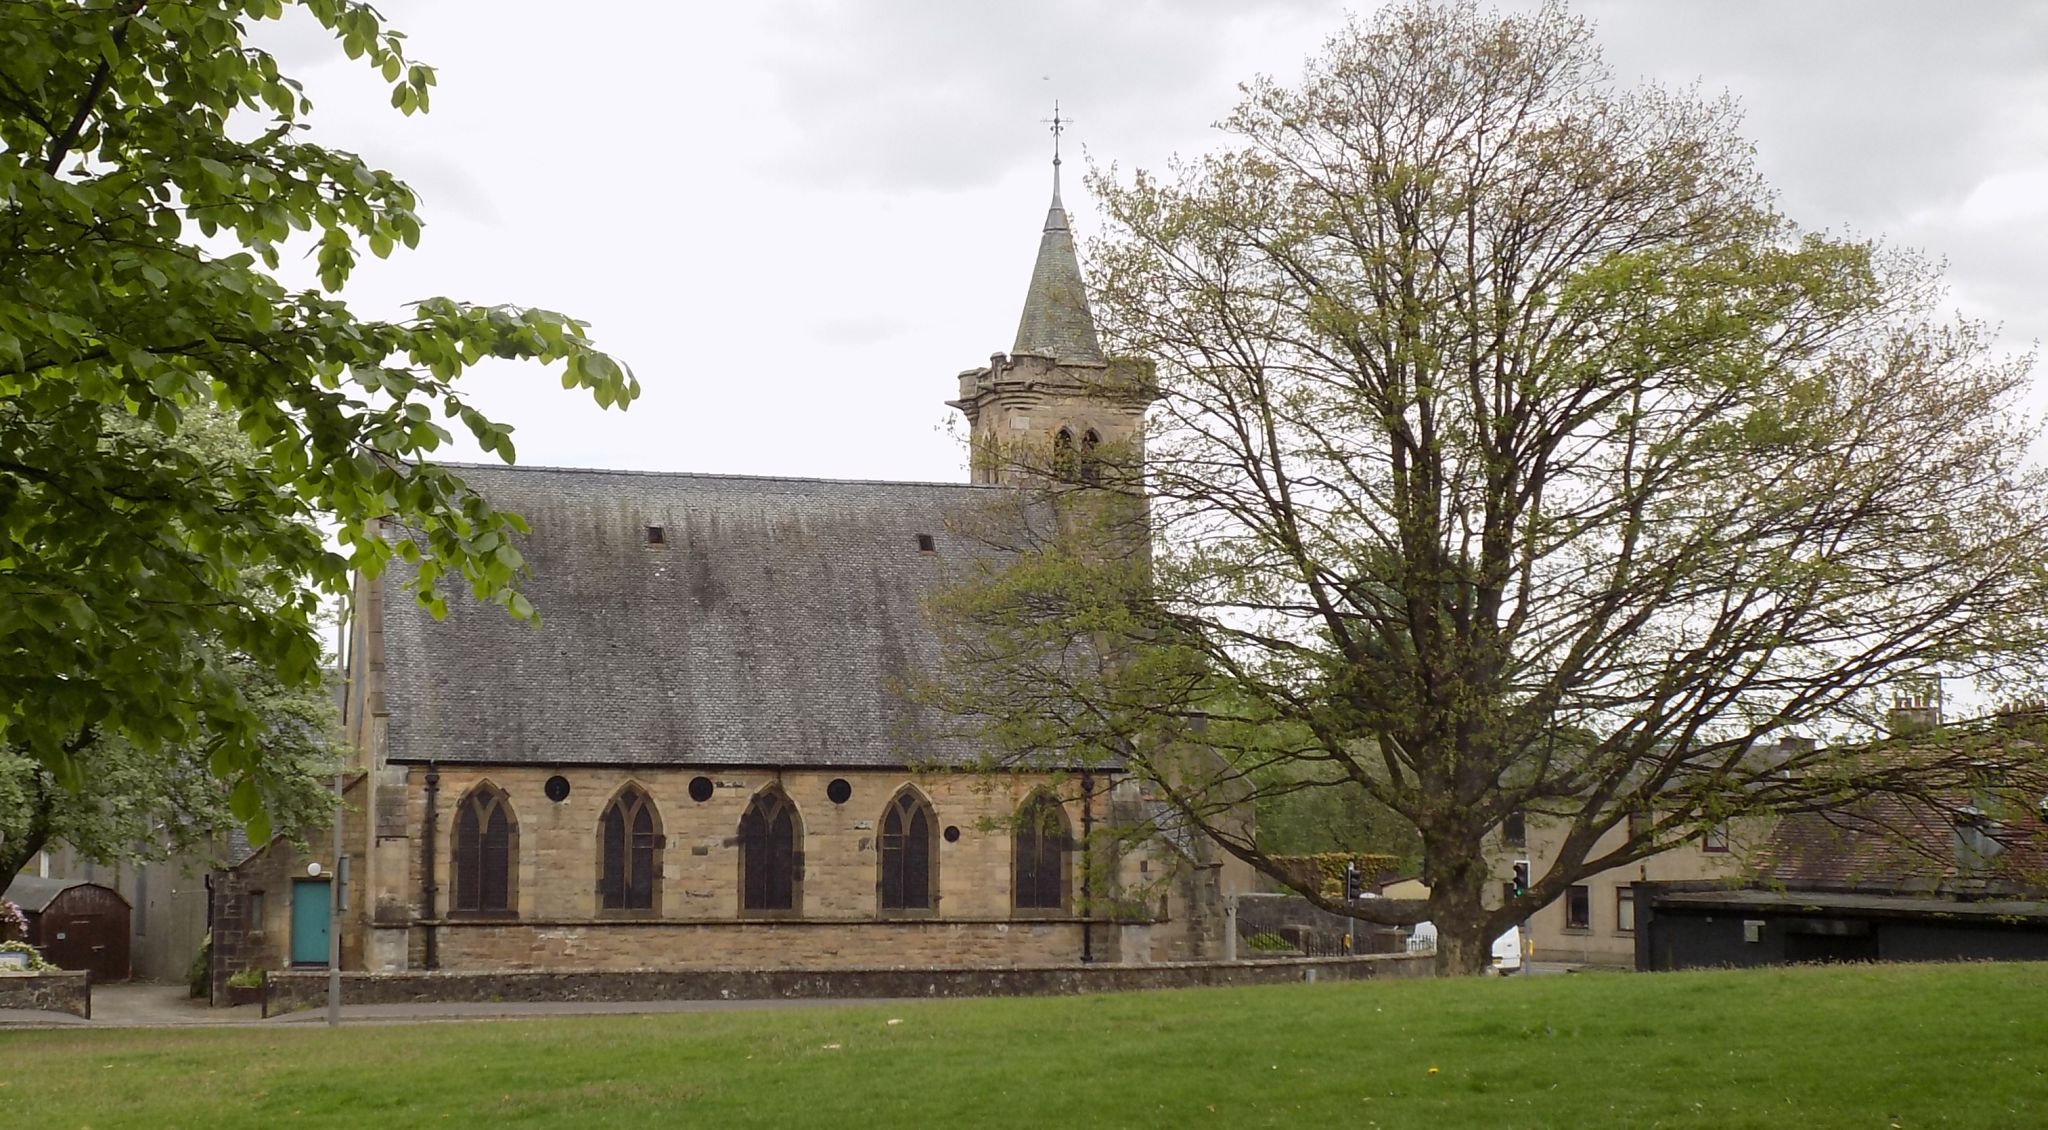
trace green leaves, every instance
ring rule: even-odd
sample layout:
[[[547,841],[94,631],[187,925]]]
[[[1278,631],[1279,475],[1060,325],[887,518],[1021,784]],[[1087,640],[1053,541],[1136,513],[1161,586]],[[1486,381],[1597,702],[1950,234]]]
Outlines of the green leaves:
[[[315,685],[321,664],[315,598],[346,595],[353,571],[375,574],[397,553],[417,563],[418,598],[438,611],[451,583],[523,617],[534,613],[515,589],[524,564],[510,540],[523,526],[427,460],[453,438],[442,420],[458,420],[487,452],[512,460],[511,429],[466,405],[458,381],[485,356],[561,364],[566,384],[621,408],[640,391],[629,370],[594,349],[581,322],[544,310],[427,299],[400,320],[362,320],[335,298],[363,253],[386,258],[420,239],[415,193],[389,173],[302,139],[303,88],[243,36],[248,21],[281,16],[280,0],[204,0],[193,4],[83,6],[59,0],[25,0],[0,15],[0,421],[0,741],[75,779],[79,744],[90,733],[148,752],[203,747],[213,772],[238,783],[231,804],[246,818],[275,782],[264,751],[266,725],[230,669],[247,663],[294,688]],[[435,76],[367,3],[308,0],[298,6],[386,81],[401,112],[425,111]],[[268,270],[301,248],[315,261],[320,289],[292,294]],[[82,128],[63,129],[84,108]]]
[[[0,877],[11,876],[41,848],[63,844],[85,858],[107,865],[135,858],[152,858],[217,844],[236,826],[246,827],[253,842],[260,844],[276,833],[299,839],[326,825],[335,807],[330,784],[344,752],[330,689],[320,682],[292,690],[247,663],[228,662],[223,669],[263,725],[263,771],[236,773],[226,759],[212,760],[203,747],[179,743],[145,747],[115,735],[99,735],[71,750],[55,769],[0,745]]]

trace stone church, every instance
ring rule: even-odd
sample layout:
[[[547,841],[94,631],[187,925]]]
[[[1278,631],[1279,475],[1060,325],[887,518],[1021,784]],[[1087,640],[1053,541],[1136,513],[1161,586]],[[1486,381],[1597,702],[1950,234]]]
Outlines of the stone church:
[[[215,971],[323,964],[333,924],[344,969],[725,968],[1052,964],[1221,957],[1222,891],[1250,889],[1250,872],[1204,839],[1173,828],[1139,782],[1103,765],[986,771],[983,755],[903,695],[905,685],[940,671],[940,642],[926,603],[970,563],[1001,552],[959,530],[1015,502],[1020,468],[1004,451],[1041,449],[1083,460],[1100,444],[1135,449],[1152,375],[1144,363],[1106,357],[1098,340],[1059,191],[1056,158],[1053,193],[1013,349],[960,376],[957,401],[973,436],[969,484],[792,479],[580,469],[462,467],[469,484],[532,527],[520,544],[539,628],[453,593],[445,620],[433,620],[392,576],[358,583],[346,656],[344,724],[358,758],[348,778],[343,858],[271,844],[215,878]],[[336,924],[325,913],[338,862],[345,906]],[[1167,827],[1134,847],[1117,829]]]

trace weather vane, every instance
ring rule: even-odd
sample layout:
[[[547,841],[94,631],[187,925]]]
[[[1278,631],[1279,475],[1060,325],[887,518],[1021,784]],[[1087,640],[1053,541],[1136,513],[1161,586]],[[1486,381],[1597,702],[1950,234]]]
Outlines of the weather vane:
[[[1060,137],[1066,127],[1074,123],[1074,119],[1061,116],[1057,99],[1053,115],[1050,119],[1041,119],[1041,123],[1048,123],[1054,139],[1054,155],[1053,162],[1056,166],[1060,164]]]
[[[1074,119],[1061,116],[1057,99],[1053,115],[1050,119],[1041,119],[1041,122],[1048,124],[1054,139],[1054,151],[1053,162],[1055,199],[1057,198],[1060,185],[1060,138],[1066,127],[1073,124]]]

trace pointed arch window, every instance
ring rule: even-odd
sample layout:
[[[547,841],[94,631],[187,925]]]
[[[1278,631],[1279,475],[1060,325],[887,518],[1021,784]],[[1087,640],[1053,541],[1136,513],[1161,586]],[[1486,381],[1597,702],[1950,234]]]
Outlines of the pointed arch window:
[[[907,787],[895,796],[886,809],[881,823],[879,897],[883,911],[932,911],[937,905],[937,870],[933,839],[936,821],[929,805],[915,790]]]
[[[611,911],[653,911],[657,905],[663,843],[659,819],[651,798],[638,786],[628,784],[613,798],[600,819],[598,835],[600,867],[599,888],[601,910]]]
[[[1019,809],[1013,833],[1013,906],[1019,911],[1058,911],[1066,908],[1070,884],[1067,862],[1070,840],[1069,826],[1061,806],[1048,792],[1040,791],[1032,794]]]
[[[1099,451],[1100,437],[1094,429],[1088,429],[1082,437],[1078,458],[1079,479],[1086,485],[1099,485],[1102,479],[1100,457]]]
[[[1064,481],[1071,481],[1076,476],[1077,460],[1074,437],[1070,429],[1062,426],[1054,437],[1051,469],[1055,478]]]
[[[803,862],[801,821],[792,802],[778,789],[768,789],[756,796],[741,820],[740,829],[741,911],[746,914],[793,912],[799,910]]]
[[[505,793],[486,781],[473,788],[457,808],[452,847],[454,881],[453,912],[472,914],[510,914],[515,912],[517,824]]]

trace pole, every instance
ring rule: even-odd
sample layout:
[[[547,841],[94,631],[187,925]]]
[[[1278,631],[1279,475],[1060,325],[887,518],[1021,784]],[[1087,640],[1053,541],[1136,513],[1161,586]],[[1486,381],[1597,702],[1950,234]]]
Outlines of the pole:
[[[427,970],[438,970],[437,937],[433,922],[438,916],[438,886],[436,873],[438,812],[437,803],[439,776],[436,763],[430,761],[425,778],[425,811],[422,832],[421,860],[422,880],[421,900],[424,923],[424,965]]]
[[[1092,866],[1093,826],[1092,795],[1093,779],[1090,771],[1082,770],[1081,781],[1083,807],[1082,818],[1082,880],[1080,894],[1080,909],[1083,919],[1083,950],[1081,960],[1084,964],[1093,962],[1093,879]]]
[[[1350,912],[1355,906],[1360,884],[1356,861],[1350,861],[1345,864],[1345,899],[1347,911],[1344,941],[1344,954],[1348,957],[1355,953],[1355,918]]]
[[[344,770],[337,769],[334,783],[335,803],[332,827],[332,849],[333,871],[329,881],[330,905],[328,952],[328,990],[327,1023],[331,1028],[340,1024],[340,950],[342,899],[342,884],[345,873],[342,863],[344,847],[343,822]],[[346,650],[347,617],[343,615],[338,622],[337,656],[341,656]]]
[[[341,985],[340,964],[342,858],[344,847],[342,801],[344,786],[344,775],[337,771],[334,786],[336,804],[333,819],[332,841],[334,870],[330,878],[330,910],[328,952],[328,988],[327,1023],[331,1028],[340,1024]]]

